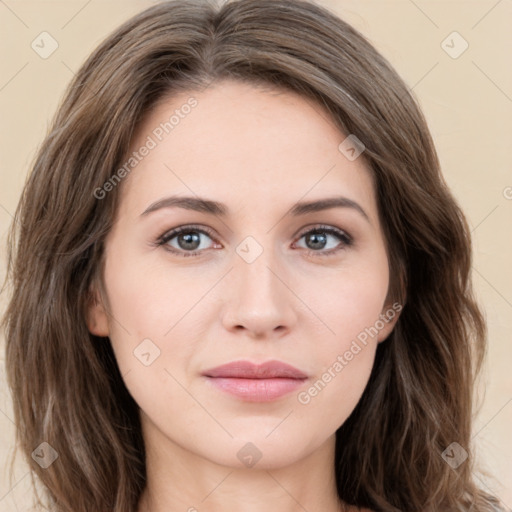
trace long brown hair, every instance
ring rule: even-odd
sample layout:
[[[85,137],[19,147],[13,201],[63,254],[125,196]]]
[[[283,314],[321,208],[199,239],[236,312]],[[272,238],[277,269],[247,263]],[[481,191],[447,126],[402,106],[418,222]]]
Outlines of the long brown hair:
[[[104,239],[111,227],[119,203],[120,187],[114,186],[98,200],[98,191],[121,167],[135,129],[155,103],[173,92],[198,90],[224,77],[293,90],[325,106],[342,133],[353,134],[365,144],[364,156],[374,178],[380,214],[388,246],[391,273],[390,298],[405,305],[393,334],[378,348],[372,375],[359,404],[337,433],[335,469],[340,500],[379,511],[491,511],[499,502],[479,489],[472,480],[473,460],[470,443],[474,383],[485,353],[485,325],[471,290],[471,244],[467,222],[443,180],[431,135],[416,100],[391,66],[360,33],[323,7],[301,0],[234,0],[219,6],[202,0],[160,2],[124,23],[94,51],[71,82],[30,172],[9,234],[8,281],[12,295],[5,316],[7,378],[12,392],[18,445],[47,491],[48,504],[57,512],[134,512],[146,481],[144,447],[137,406],[125,387],[108,340],[91,336],[84,321],[91,283],[101,283]],[[30,455],[44,441],[58,453],[57,461],[44,470]],[[455,468],[442,455],[455,442],[471,456]]]

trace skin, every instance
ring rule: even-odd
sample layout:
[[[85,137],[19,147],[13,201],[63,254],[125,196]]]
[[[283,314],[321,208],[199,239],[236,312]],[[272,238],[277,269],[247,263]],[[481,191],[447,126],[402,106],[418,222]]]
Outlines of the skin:
[[[109,337],[126,386],[139,406],[147,454],[148,485],[140,501],[138,512],[239,510],[242,503],[244,512],[294,512],[300,510],[342,511],[336,492],[334,473],[335,433],[357,405],[370,376],[377,345],[388,337],[399,315],[385,325],[307,404],[299,403],[297,391],[307,391],[366,328],[375,324],[391,307],[386,301],[389,283],[388,261],[372,180],[362,156],[351,162],[337,148],[345,138],[321,106],[291,92],[266,89],[233,81],[221,81],[204,90],[177,94],[160,103],[139,126],[130,151],[141,147],[155,128],[193,95],[198,103],[124,180],[119,211],[105,244],[106,256],[103,278],[106,295],[93,288],[97,301],[89,307],[88,329],[96,335]],[[257,363],[275,359],[291,364],[309,375],[299,390],[267,403],[247,402],[210,386],[200,372],[240,358]],[[172,195],[199,196],[224,203],[230,210],[226,217],[178,208],[163,208],[141,217],[149,204]],[[201,245],[192,249],[179,236],[166,243],[181,253],[199,251],[197,256],[182,257],[153,244],[162,234],[189,223],[212,229],[213,236],[199,234]],[[297,201],[315,200],[340,195],[358,203],[368,218],[352,207],[333,208],[296,217],[286,214]],[[340,229],[353,237],[352,246],[326,232],[319,246],[306,233],[319,224]],[[147,337],[160,349],[160,355],[147,367],[134,356],[134,349]],[[250,235],[264,251],[249,264],[235,250]],[[250,441],[262,456],[254,466],[248,467],[236,455]],[[329,256],[321,255],[337,246],[341,250]]]

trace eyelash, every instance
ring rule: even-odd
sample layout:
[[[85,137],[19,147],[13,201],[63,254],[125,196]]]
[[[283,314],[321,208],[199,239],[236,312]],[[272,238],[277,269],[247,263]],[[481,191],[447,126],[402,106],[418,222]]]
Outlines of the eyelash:
[[[325,251],[317,251],[309,249],[304,249],[309,257],[310,255],[325,257],[332,256],[353,244],[353,240],[346,232],[330,226],[318,225],[303,232],[299,235],[298,240],[309,234],[329,234],[338,238],[341,242],[341,246]],[[155,243],[156,247],[164,246],[172,239],[183,233],[200,233],[208,236],[214,241],[214,236],[213,231],[208,228],[191,225],[179,227],[170,231],[166,232],[159,237]],[[164,249],[179,256],[187,257],[200,255],[204,250],[194,251],[179,251],[167,245]]]

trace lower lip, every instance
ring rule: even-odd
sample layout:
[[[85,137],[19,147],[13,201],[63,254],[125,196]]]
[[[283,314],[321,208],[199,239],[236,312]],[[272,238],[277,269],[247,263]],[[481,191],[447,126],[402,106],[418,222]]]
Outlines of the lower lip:
[[[302,385],[306,379],[276,378],[260,379],[208,377],[208,380],[217,388],[247,401],[260,402],[268,402],[279,398],[294,391]]]

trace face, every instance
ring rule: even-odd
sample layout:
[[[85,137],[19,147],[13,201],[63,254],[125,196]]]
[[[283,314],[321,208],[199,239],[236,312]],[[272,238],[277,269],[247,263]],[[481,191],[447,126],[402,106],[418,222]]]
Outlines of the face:
[[[259,458],[258,467],[275,468],[300,459],[333,442],[336,431],[355,408],[368,381],[377,345],[388,336],[398,316],[396,306],[386,303],[389,282],[388,261],[372,180],[363,158],[349,158],[338,148],[345,138],[320,106],[290,92],[264,90],[250,85],[225,80],[199,92],[182,93],[160,103],[139,127],[130,151],[132,159],[122,185],[121,201],[115,223],[105,242],[104,293],[90,309],[88,323],[91,333],[109,337],[126,386],[140,408],[145,440],[155,446],[235,468]],[[331,204],[318,203],[333,198]]]

